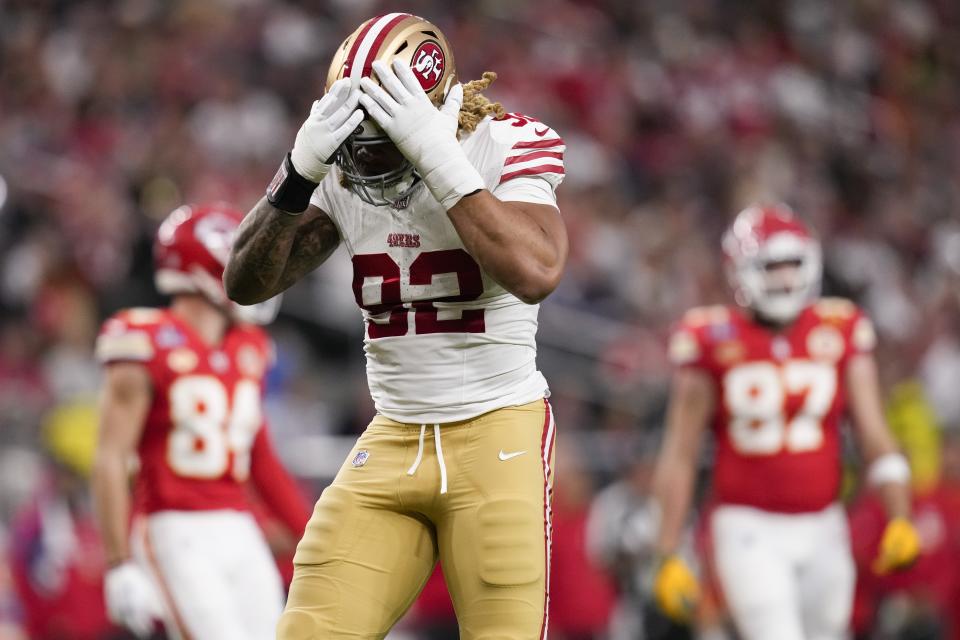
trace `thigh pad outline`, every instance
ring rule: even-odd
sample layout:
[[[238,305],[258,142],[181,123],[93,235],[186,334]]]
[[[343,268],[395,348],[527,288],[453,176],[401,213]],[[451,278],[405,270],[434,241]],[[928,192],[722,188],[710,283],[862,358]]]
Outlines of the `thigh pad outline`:
[[[477,512],[478,530],[478,549],[480,556],[480,577],[483,582],[495,586],[509,586],[529,584],[541,579],[544,570],[545,554],[543,546],[545,542],[542,506],[520,499],[495,499],[480,505]]]

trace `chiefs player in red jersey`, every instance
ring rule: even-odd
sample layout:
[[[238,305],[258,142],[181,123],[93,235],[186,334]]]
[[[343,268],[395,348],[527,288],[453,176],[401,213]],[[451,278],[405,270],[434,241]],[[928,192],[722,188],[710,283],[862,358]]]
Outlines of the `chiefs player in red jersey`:
[[[709,423],[714,436],[715,450],[712,487],[717,505],[710,522],[715,564],[723,594],[739,632],[747,640],[826,640],[846,637],[855,582],[846,519],[838,500],[841,477],[841,420],[850,413],[865,461],[867,481],[879,488],[889,518],[874,569],[884,573],[913,562],[919,550],[917,535],[909,521],[908,464],[897,450],[883,417],[873,349],[874,333],[869,320],[851,301],[818,297],[822,266],[819,244],[786,205],[750,207],[739,214],[722,242],[737,305],[689,310],[671,338],[670,353],[675,365],[665,439],[657,466],[655,492],[662,513],[657,545],[661,558],[654,582],[654,598],[668,615],[681,620],[690,616],[699,592],[696,578],[675,550],[690,502],[703,432]]]
[[[298,538],[309,516],[309,508],[272,450],[261,408],[263,379],[272,357],[272,346],[264,330],[244,320],[270,320],[276,306],[240,307],[228,301],[221,283],[224,262],[242,214],[224,205],[178,207],[160,226],[155,245],[156,284],[161,292],[174,295],[169,308],[125,309],[105,322],[97,342],[97,357],[105,366],[98,453],[92,486],[110,568],[104,583],[109,616],[142,637],[151,634],[155,619],[162,618],[171,637],[235,640],[272,638],[283,604],[283,585],[265,540],[249,510],[248,479],[273,513]],[[135,455],[139,460],[132,500],[128,486],[129,463]]]

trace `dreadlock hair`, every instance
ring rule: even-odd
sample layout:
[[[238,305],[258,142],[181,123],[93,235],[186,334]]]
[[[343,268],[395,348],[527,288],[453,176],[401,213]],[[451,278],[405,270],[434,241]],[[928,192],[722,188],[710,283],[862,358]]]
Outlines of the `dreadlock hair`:
[[[499,102],[492,102],[481,93],[490,86],[497,77],[497,73],[490,71],[485,71],[480,79],[467,82],[463,84],[463,102],[459,114],[459,128],[458,133],[468,133],[473,132],[481,121],[488,115],[492,115],[497,118],[502,118],[505,114],[505,110]]]

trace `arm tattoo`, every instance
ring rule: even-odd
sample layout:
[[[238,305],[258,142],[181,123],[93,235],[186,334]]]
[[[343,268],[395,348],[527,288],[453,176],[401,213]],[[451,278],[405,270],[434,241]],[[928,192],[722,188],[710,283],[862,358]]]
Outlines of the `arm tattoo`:
[[[298,280],[324,262],[340,243],[339,233],[329,216],[315,206],[311,206],[301,216],[292,216],[272,207],[264,197],[246,216],[238,230],[224,274],[224,283],[230,299],[242,304],[253,304],[270,298],[288,288]]]
[[[310,219],[306,219],[299,229],[288,257],[285,269],[280,281],[280,291],[286,290],[296,282],[319,266],[330,256],[340,243],[339,233],[334,223],[327,214],[317,209]],[[303,215],[312,214],[309,210]]]

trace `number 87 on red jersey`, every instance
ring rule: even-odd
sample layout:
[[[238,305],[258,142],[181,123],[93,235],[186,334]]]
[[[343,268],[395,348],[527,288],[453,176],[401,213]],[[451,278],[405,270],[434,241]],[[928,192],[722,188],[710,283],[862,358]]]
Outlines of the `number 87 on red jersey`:
[[[875,339],[871,322],[852,302],[843,299],[823,298],[807,306],[791,324],[777,332],[755,321],[746,311],[730,306],[697,308],[687,312],[670,339],[670,357],[675,365],[700,370],[712,380],[716,401],[711,424],[716,442],[714,489],[719,503],[740,504],[776,512],[794,513],[821,510],[836,500],[840,489],[841,463],[840,425],[846,409],[845,368],[852,355],[873,351]]]

